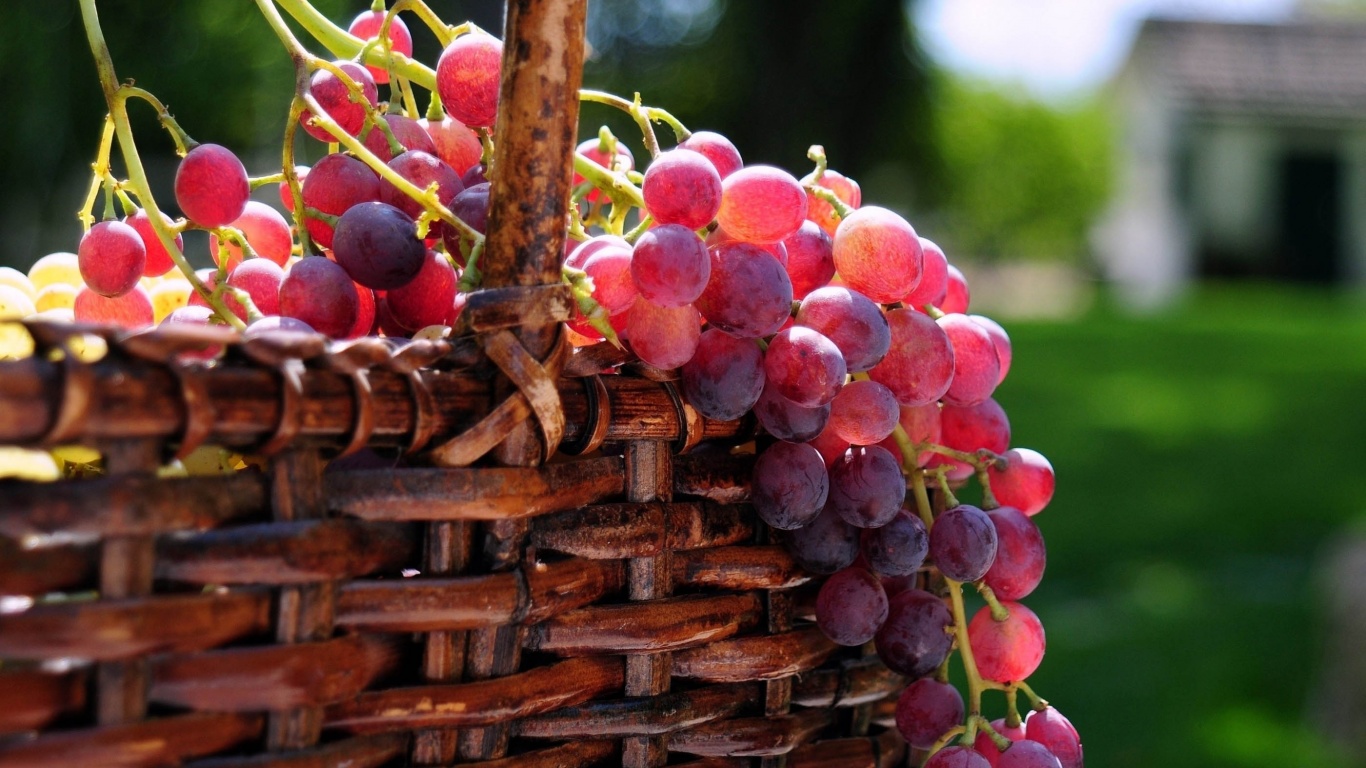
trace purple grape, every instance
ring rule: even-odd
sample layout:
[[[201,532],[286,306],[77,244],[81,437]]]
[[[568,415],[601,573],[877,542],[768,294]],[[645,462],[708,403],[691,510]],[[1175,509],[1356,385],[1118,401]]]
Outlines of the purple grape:
[[[859,555],[859,530],[847,524],[828,504],[808,525],[785,532],[783,536],[791,555],[804,570],[817,574],[831,574],[851,565]]]
[[[1036,741],[1024,739],[1015,742],[1006,750],[1002,752],[995,768],[1062,768],[1061,762],[1048,748]]]
[[[902,508],[885,526],[863,530],[861,544],[863,554],[870,567],[883,576],[903,576],[916,573],[922,565],[929,551],[929,534],[923,521],[916,515]]]
[[[763,354],[756,343],[750,340],[734,338],[717,329],[709,329],[701,334],[696,353],[682,368],[682,385],[687,401],[703,415],[716,420],[730,420],[739,418],[751,409],[759,398],[764,388]]]
[[[332,248],[336,259],[356,283],[377,290],[388,290],[400,287],[411,281],[422,268],[426,250],[421,240],[417,239],[415,221],[397,207],[381,202],[366,202],[352,207],[338,219]]]
[[[709,280],[704,290],[696,300],[696,307],[712,326],[740,338],[758,338],[775,334],[786,322],[791,315],[792,289],[786,271],[775,257],[760,246],[737,242],[717,244],[709,249],[711,263]]]
[[[871,571],[856,566],[843,569],[830,576],[822,586],[816,600],[816,624],[833,643],[845,646],[859,646],[871,640],[888,616],[888,599],[878,579]]]
[[[826,426],[831,412],[831,404],[810,408],[796,404],[781,395],[776,388],[766,382],[762,392],[753,409],[759,422],[769,434],[778,439],[793,442],[807,442],[817,437]]]
[[[927,592],[917,589],[908,589],[890,600],[888,618],[874,638],[877,654],[890,669],[914,679],[921,678],[937,669],[947,657],[953,641],[953,616],[942,600]]]
[[[990,762],[983,756],[971,749],[959,746],[951,746],[937,752],[925,762],[924,768],[992,768]]]
[[[919,749],[927,749],[934,745],[945,732],[962,723],[965,713],[964,700],[955,686],[931,678],[922,678],[911,683],[900,695],[895,712],[897,728],[910,745]]]
[[[797,313],[795,322],[818,331],[834,342],[843,354],[849,373],[867,371],[874,367],[890,350],[892,337],[888,321],[879,306],[862,294],[842,286],[826,286],[812,291],[803,299]]]
[[[906,488],[900,467],[890,452],[878,446],[853,446],[830,468],[830,486],[829,505],[849,524],[864,528],[877,528],[890,522],[900,509],[905,499]]]
[[[935,520],[930,533],[930,557],[945,577],[963,583],[974,582],[983,577],[996,557],[998,545],[996,530],[989,516],[979,508],[969,505],[959,505],[940,514]]]
[[[679,307],[697,300],[707,286],[712,271],[712,260],[703,241],[689,228],[675,224],[664,224],[648,230],[635,243],[631,267],[633,279],[642,298],[660,307]]]
[[[825,506],[828,497],[829,483],[824,463],[818,452],[809,445],[779,441],[765,449],[756,461],[753,473],[752,500],[758,515],[772,527],[787,530],[799,528],[812,522]]]
[[[1063,768],[1083,768],[1083,752],[1081,740],[1077,731],[1066,717],[1050,706],[1043,710],[1031,711],[1025,719],[1026,738],[1039,743],[1046,747],[1058,760]]]

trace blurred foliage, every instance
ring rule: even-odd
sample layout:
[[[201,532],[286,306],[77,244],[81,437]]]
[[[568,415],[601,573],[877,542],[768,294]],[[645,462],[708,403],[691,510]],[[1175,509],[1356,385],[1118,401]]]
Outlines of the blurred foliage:
[[[1081,261],[1087,254],[1087,233],[1110,195],[1113,174],[1112,131],[1109,115],[1098,98],[1073,105],[1055,107],[988,85],[944,73],[935,81],[934,143],[941,157],[945,180],[935,204],[936,229],[927,233],[951,254],[979,260],[1023,259]]]

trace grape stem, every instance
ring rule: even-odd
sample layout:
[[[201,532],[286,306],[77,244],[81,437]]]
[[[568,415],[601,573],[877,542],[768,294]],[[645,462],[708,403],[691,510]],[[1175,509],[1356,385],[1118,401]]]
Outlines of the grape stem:
[[[828,167],[828,161],[823,145],[811,145],[807,154],[808,159],[812,160],[816,165],[815,169],[810,177],[810,182],[814,184],[818,184]]]
[[[950,729],[937,740],[927,751],[927,757],[933,755],[946,747],[955,738],[964,733],[966,727],[959,725]]]
[[[1001,603],[995,594],[993,589],[982,580],[973,583],[977,590],[989,607],[993,620],[997,622],[1001,622],[1009,619],[1009,611]]]
[[[849,206],[832,191],[813,182],[807,182],[802,185],[807,193],[824,201],[830,205],[841,220],[852,214],[854,209]]]
[[[1048,701],[1037,695],[1029,685],[1024,681],[1018,681],[1013,684],[1019,691],[1023,692],[1030,701],[1032,708],[1038,711],[1043,711],[1049,707]]]
[[[77,215],[83,226],[83,233],[88,230],[94,223],[93,208],[103,184],[103,180],[110,172],[108,163],[115,134],[115,125],[112,113],[106,115],[101,137],[95,161],[92,165],[92,181],[86,198]]]
[[[198,277],[175,242],[171,228],[166,224],[152,194],[133,136],[128,116],[126,103],[131,86],[120,85],[99,21],[95,0],[78,0],[88,42],[94,58],[101,87],[110,111],[110,116],[128,175],[127,186],[148,214],[149,222],[159,241],[176,266],[186,277],[192,287],[221,319],[237,330],[245,329],[245,323],[226,307],[220,295],[210,290]],[[108,168],[107,154],[96,163]],[[111,149],[102,142],[102,149]]]
[[[967,623],[961,583],[945,578],[951,601],[951,608],[954,621],[954,632],[967,679],[969,694],[969,714],[962,743],[970,747],[975,740],[981,714],[981,698],[984,685],[976,664],[967,632]]]
[[[1007,713],[1005,719],[1005,725],[1009,728],[1018,728],[1021,723],[1021,718],[1018,711],[1017,700],[1018,689],[1014,684],[1006,688],[1005,692],[1007,707]]]
[[[651,148],[651,157],[658,155],[659,147],[651,123],[662,122],[670,126],[674,131],[678,142],[686,140],[692,133],[675,117],[663,109],[643,106],[640,101],[640,94],[636,93],[633,102],[606,92],[588,89],[580,89],[579,96],[581,101],[604,104],[622,110],[632,117],[641,129],[647,148]]]
[[[970,718],[968,729],[970,732],[975,724],[982,732],[986,733],[998,750],[1004,752],[1010,748],[1013,742],[995,729],[986,718],[979,715],[975,715]],[[963,742],[964,746],[970,746],[972,742],[970,742],[965,738]],[[973,740],[975,743],[975,735]]]
[[[608,318],[608,314],[592,295],[595,287],[592,278],[583,270],[567,266],[561,268],[562,280],[571,287],[571,291],[580,311],[594,329],[603,334],[606,339],[619,349],[624,348]]]

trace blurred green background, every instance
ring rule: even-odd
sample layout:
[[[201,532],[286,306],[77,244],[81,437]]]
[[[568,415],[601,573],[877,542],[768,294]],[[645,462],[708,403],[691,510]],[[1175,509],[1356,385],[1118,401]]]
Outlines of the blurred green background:
[[[1323,681],[1335,676],[1341,657],[1325,658],[1324,557],[1353,538],[1365,496],[1366,309],[1347,289],[1252,283],[1204,283],[1158,313],[1126,312],[1097,280],[1088,235],[1114,188],[1114,123],[1104,93],[1051,103],[947,71],[927,56],[915,31],[913,5],[894,0],[668,0],[590,0],[590,59],[585,83],[666,107],[691,127],[718,130],[734,139],[747,161],[776,163],[802,176],[807,145],[823,143],[833,167],[861,181],[865,199],[902,211],[984,287],[982,311],[999,314],[1014,339],[1014,367],[997,395],[1011,417],[1016,443],[1043,451],[1058,471],[1057,498],[1039,518],[1052,555],[1047,577],[1030,602],[1049,630],[1049,655],[1032,683],[1078,725],[1094,768],[1343,766],[1361,763],[1325,737],[1336,717],[1316,704]],[[10,114],[0,152],[0,263],[23,267],[50,250],[74,250],[80,229],[75,219],[104,111],[74,1],[13,3],[0,30],[0,57]],[[162,97],[193,137],[237,148],[254,174],[276,167],[292,72],[281,48],[247,0],[100,0],[104,26],[119,73]],[[146,109],[136,109],[136,129],[160,198],[167,201],[174,155]],[[1070,286],[1018,300],[1023,283],[992,278],[999,266],[1042,264]],[[442,17],[500,29],[500,4],[432,1]],[[623,137],[633,137],[629,123],[600,106],[583,110],[584,136],[606,121]],[[343,24],[364,6],[359,1],[321,0],[315,4]],[[420,60],[436,61],[433,38],[415,29]]]

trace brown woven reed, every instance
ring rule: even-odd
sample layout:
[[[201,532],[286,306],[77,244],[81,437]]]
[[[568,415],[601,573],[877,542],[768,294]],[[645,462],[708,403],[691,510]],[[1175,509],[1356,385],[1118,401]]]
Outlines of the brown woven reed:
[[[668,378],[603,346],[569,352],[558,332],[571,304],[552,267],[563,247],[563,206],[525,204],[564,199],[573,134],[582,39],[582,1],[537,0],[509,4],[508,56],[535,85],[506,78],[498,139],[502,204],[491,218],[489,288],[471,297],[455,340],[395,345],[377,338],[332,344],[319,337],[279,334],[245,341],[226,331],[180,328],[131,333],[29,322],[38,352],[25,361],[0,363],[0,445],[52,446],[80,441],[103,451],[104,476],[51,483],[0,481],[0,628],[0,766],[264,766],[298,768],[472,764],[486,766],[891,766],[905,762],[906,748],[890,724],[893,696],[903,683],[865,649],[836,649],[810,622],[812,585],[747,505],[750,457],[730,449],[753,438],[752,423],[708,421],[687,405]],[[219,477],[158,478],[158,466],[205,443],[232,447],[263,458],[262,466]],[[81,332],[102,335],[110,351],[99,362],[83,363],[68,347]],[[209,367],[184,363],[182,351],[225,344],[222,361]],[[366,446],[388,463],[371,469],[339,459]],[[560,131],[544,126],[546,99],[559,99]]]

